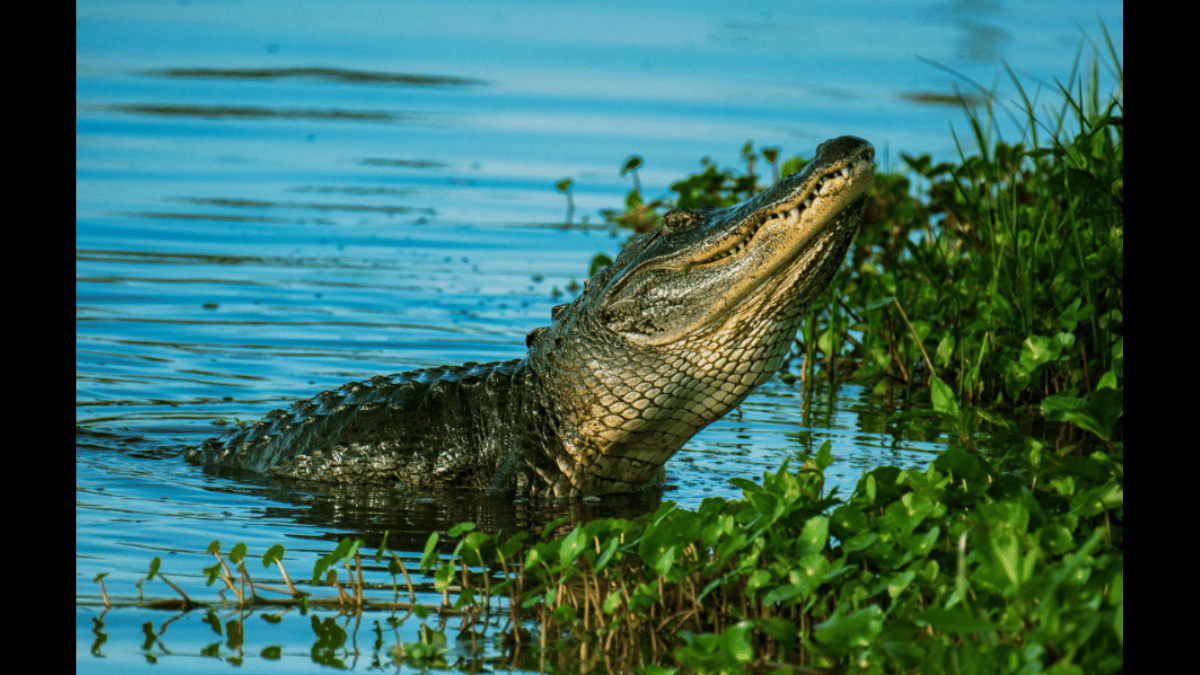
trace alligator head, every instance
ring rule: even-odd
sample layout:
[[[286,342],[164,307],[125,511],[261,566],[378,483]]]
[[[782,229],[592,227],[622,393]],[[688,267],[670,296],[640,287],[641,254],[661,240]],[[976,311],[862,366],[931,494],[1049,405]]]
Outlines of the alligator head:
[[[662,466],[692,435],[736,406],[780,367],[810,302],[823,291],[842,262],[859,226],[873,179],[873,148],[868,142],[851,136],[825,141],[804,169],[745,202],[725,209],[672,210],[665,215],[661,227],[628,244],[611,265],[591,279],[575,302],[555,308],[551,327],[531,333],[529,360],[551,423],[565,450],[555,459],[562,476],[546,476],[557,495],[590,494],[627,491],[662,480]]]

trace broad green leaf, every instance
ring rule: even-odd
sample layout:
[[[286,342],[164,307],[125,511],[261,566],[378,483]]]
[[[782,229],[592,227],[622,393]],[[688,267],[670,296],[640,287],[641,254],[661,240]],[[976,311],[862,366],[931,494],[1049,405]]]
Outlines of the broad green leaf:
[[[955,609],[930,608],[914,615],[914,619],[919,623],[928,624],[938,631],[951,634],[968,636],[976,633],[1001,629],[1001,627],[988,621],[973,617],[965,612]]]
[[[931,379],[931,396],[934,409],[945,419],[952,422],[957,429],[961,424],[959,405],[953,390],[942,380],[934,375]]]
[[[829,522],[827,518],[820,516],[809,519],[805,524],[798,539],[804,543],[803,550],[799,552],[799,556],[823,551],[829,536]]]
[[[621,597],[621,593],[622,589],[618,589],[611,592],[605,599],[602,606],[603,611],[608,614],[611,614],[617,611],[620,607],[622,598]]]
[[[818,642],[844,651],[869,647],[881,631],[883,626],[883,616],[879,607],[874,605],[855,611],[849,611],[848,605],[840,604],[830,618],[815,627],[814,636]]]
[[[577,556],[582,553],[588,542],[580,527],[576,526],[571,532],[562,538],[559,550],[559,558],[562,565],[567,566],[572,564]]]
[[[430,569],[436,557],[436,547],[439,540],[439,534],[436,530],[430,533],[426,542],[422,559],[420,565],[422,570],[426,570]]]
[[[725,628],[721,635],[721,651],[739,662],[745,663],[753,659],[753,647],[750,641],[751,636],[750,623],[745,620]]]
[[[263,567],[266,568],[270,567],[271,563],[281,561],[284,555],[285,551],[283,546],[279,544],[272,545],[263,555],[262,558]]]

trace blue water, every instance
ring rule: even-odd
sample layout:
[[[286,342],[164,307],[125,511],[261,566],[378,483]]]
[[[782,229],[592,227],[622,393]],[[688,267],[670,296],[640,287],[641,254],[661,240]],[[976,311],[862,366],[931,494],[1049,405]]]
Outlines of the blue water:
[[[180,452],[221,431],[214,420],[249,419],[348,381],[430,365],[517,358],[528,330],[548,323],[551,306],[566,300],[597,252],[614,256],[627,234],[605,225],[599,210],[620,208],[632,182],[617,171],[631,153],[646,158],[638,177],[648,198],[666,195],[669,183],[699,169],[701,156],[736,168],[745,141],[806,155],[825,138],[852,133],[875,143],[883,168],[898,167],[901,152],[956,158],[951,126],[966,139],[968,124],[955,106],[919,102],[968,85],[917,57],[940,64],[1013,99],[1002,59],[1044,103],[1053,103],[1052,82],[1067,79],[1084,31],[1102,45],[1098,14],[1123,52],[1121,3],[683,3],[321,3],[295,2],[77,3],[76,361],[77,379],[76,527],[77,671],[123,671],[144,663],[175,671],[219,668],[211,653],[266,670],[315,670],[309,618],[292,611],[275,624],[251,611],[242,647],[216,635],[202,614],[131,608],[151,557],[160,556],[167,576],[198,599],[220,602],[201,574],[209,541],[246,542],[254,555],[283,542],[291,575],[305,579],[315,557],[348,535],[376,544],[384,531],[413,568],[428,534],[462,520],[530,530],[552,516],[633,515],[655,504],[631,499],[553,506],[535,514],[507,505],[420,500],[276,482],[214,478],[182,463]],[[668,466],[668,498],[693,508],[707,495],[737,497],[728,477],[756,477],[831,440],[835,457],[828,483],[848,493],[866,467],[923,465],[946,439],[905,437],[885,422],[890,410],[861,386],[845,385],[805,400],[798,388],[775,380],[762,387],[736,412],[702,432]],[[371,623],[388,615],[369,612],[355,635],[362,653],[341,650],[349,668],[370,668]],[[572,227],[566,227],[566,198],[552,187],[564,176],[574,179]],[[117,607],[103,614],[95,575],[101,572]],[[411,618],[385,640],[413,641],[419,622]],[[166,599],[174,594],[157,579],[144,587],[147,598]],[[501,659],[494,647],[477,653],[457,643],[451,653]],[[1021,135],[1002,113],[1000,131],[1012,142]],[[148,620],[160,636],[146,648],[141,625]],[[252,563],[256,576],[281,585],[276,573]],[[268,69],[275,78],[236,77],[250,69]],[[260,655],[271,644],[283,647],[280,662]],[[370,76],[423,75],[425,84]],[[299,77],[284,69],[327,69]],[[441,601],[425,584],[422,602]],[[221,609],[219,624],[237,618]]]

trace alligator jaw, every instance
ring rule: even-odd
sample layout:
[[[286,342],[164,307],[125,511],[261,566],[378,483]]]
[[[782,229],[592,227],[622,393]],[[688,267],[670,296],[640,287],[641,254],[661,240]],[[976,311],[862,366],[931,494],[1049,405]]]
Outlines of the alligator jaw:
[[[650,346],[671,344],[707,326],[713,327],[768,285],[777,287],[803,280],[813,264],[830,264],[809,255],[823,250],[846,227],[856,227],[873,179],[873,147],[864,140],[843,136],[820,145],[813,160],[802,170],[748,201],[726,209],[668,213],[658,239],[650,243],[612,279],[603,299],[611,318],[610,327],[632,341]],[[704,297],[703,303],[690,299]]]
[[[825,165],[815,160],[805,169],[762,194],[752,202],[755,211],[744,217],[745,224],[739,227],[713,249],[701,252],[687,262],[690,267],[711,264],[743,253],[753,247],[766,247],[768,238],[786,239],[794,253],[804,249],[805,244],[833,223],[838,216],[866,194],[873,182],[873,148],[867,144],[841,159]],[[817,149],[819,159],[824,144]],[[775,257],[783,263],[787,259]],[[769,276],[772,269],[762,276]]]

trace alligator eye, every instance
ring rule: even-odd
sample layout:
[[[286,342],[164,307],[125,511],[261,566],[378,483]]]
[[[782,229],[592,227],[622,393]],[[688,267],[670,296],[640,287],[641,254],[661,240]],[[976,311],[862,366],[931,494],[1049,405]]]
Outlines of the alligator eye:
[[[663,216],[663,220],[660,228],[669,231],[683,227],[691,220],[691,216],[688,211],[681,209],[676,209],[668,212]]]

